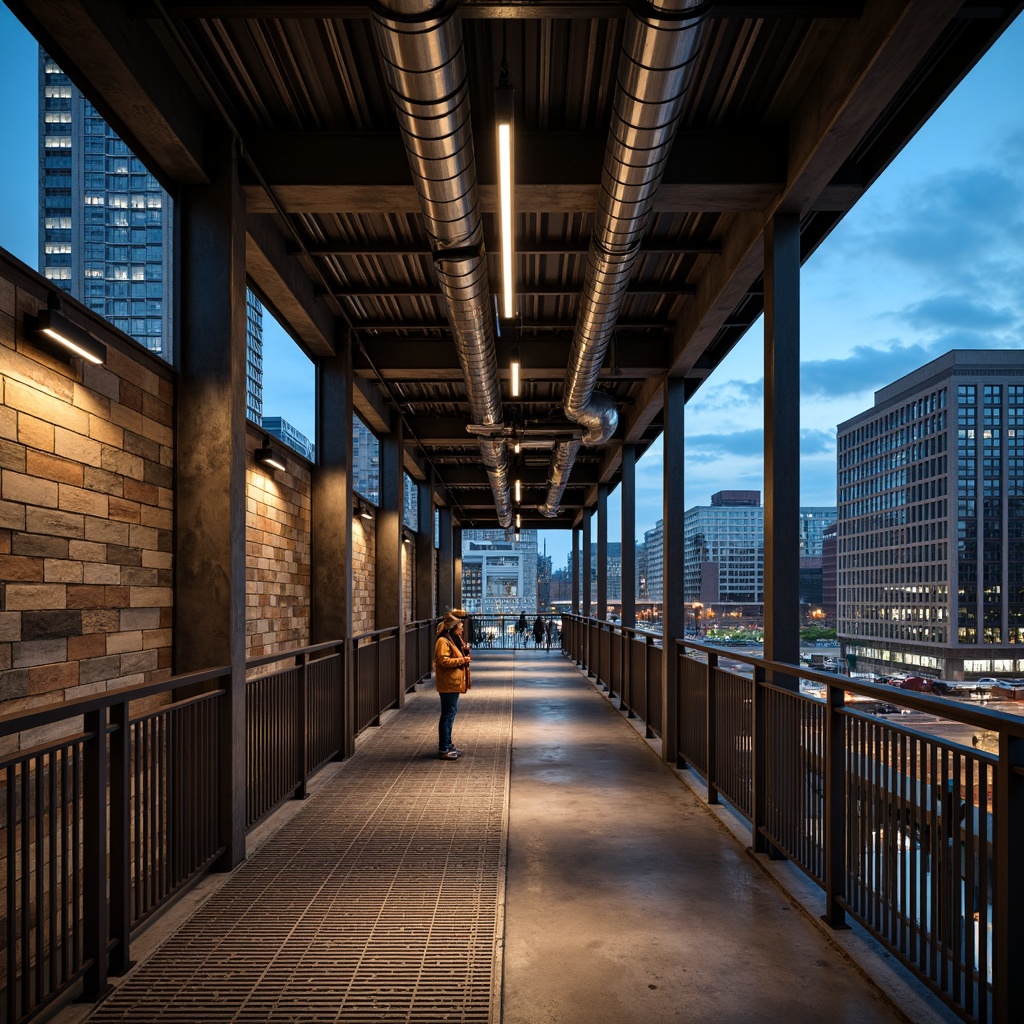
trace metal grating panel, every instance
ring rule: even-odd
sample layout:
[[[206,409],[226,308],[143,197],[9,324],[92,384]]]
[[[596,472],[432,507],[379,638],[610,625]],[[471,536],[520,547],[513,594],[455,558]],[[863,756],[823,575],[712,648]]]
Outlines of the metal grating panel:
[[[432,691],[424,692],[361,743],[354,757],[145,963],[88,1019],[95,1022],[183,1022],[367,1022],[497,1024],[511,725],[511,690],[502,659],[480,659],[472,692],[461,700],[455,735],[466,755],[455,763],[436,758],[437,701]]]

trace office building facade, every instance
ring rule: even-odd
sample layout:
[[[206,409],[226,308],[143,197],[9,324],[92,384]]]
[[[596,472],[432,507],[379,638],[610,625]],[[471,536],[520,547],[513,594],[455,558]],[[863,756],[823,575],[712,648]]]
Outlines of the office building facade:
[[[512,540],[509,532],[499,530],[464,530],[462,536],[462,593],[463,607],[472,614],[516,616],[523,611],[534,617],[538,610],[538,538],[536,530],[521,530],[519,541]]]
[[[952,351],[877,392],[874,407],[838,426],[837,597],[838,635],[857,670],[885,673],[908,671],[949,679],[1024,676],[1024,353],[1017,351]]]
[[[40,223],[38,268],[45,277],[139,343],[169,362],[174,363],[174,210],[170,196],[51,57],[39,49],[39,134],[40,156],[39,191]],[[262,304],[247,290],[247,364],[246,415],[252,422],[262,423]]]
[[[721,491],[711,496],[711,506],[697,506],[686,511],[684,518],[684,601],[701,603],[708,616],[713,611],[720,617],[725,613],[738,611],[742,615],[759,614],[763,606],[764,551],[763,516],[759,491]]]

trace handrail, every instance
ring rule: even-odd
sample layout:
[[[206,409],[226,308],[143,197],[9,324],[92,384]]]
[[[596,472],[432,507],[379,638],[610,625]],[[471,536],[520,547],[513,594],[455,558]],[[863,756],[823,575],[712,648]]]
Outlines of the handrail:
[[[0,737],[9,735],[108,708],[126,701],[130,702],[179,688],[199,684],[230,675],[230,666],[220,666],[215,668],[182,674],[158,682],[138,684],[84,697],[44,705],[27,712],[23,711],[0,714]]]

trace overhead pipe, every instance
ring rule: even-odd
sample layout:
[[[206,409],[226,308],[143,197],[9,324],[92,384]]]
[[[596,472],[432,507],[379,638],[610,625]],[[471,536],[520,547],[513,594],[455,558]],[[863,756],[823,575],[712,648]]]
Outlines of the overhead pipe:
[[[703,32],[704,17],[712,5],[708,0],[661,0],[631,4],[624,29],[610,128],[603,167],[599,208],[588,254],[586,274],[564,382],[563,409],[567,417],[583,427],[582,445],[595,446],[606,443],[617,429],[618,415],[614,400],[594,390],[649,219],[653,203],[675,137],[683,101]],[[539,510],[547,517],[555,517],[581,443],[577,441],[556,444],[549,469],[547,499]]]
[[[477,184],[462,30],[453,5],[433,0],[388,0],[372,3],[374,29],[433,252],[433,258],[466,385],[472,423],[501,429],[502,406]],[[499,524],[506,529],[512,522],[507,444],[502,438],[479,438],[479,448],[493,494]]]

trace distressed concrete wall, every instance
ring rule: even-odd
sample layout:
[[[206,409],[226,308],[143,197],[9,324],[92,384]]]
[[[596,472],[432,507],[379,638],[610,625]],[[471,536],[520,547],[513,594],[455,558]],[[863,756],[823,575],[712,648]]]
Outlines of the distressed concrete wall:
[[[62,299],[66,314],[107,346],[107,364],[98,367],[78,359],[66,361],[44,349],[34,336],[32,319],[45,307],[52,285],[0,251],[0,698],[7,713],[171,675],[174,422],[173,370],[70,299]]]

